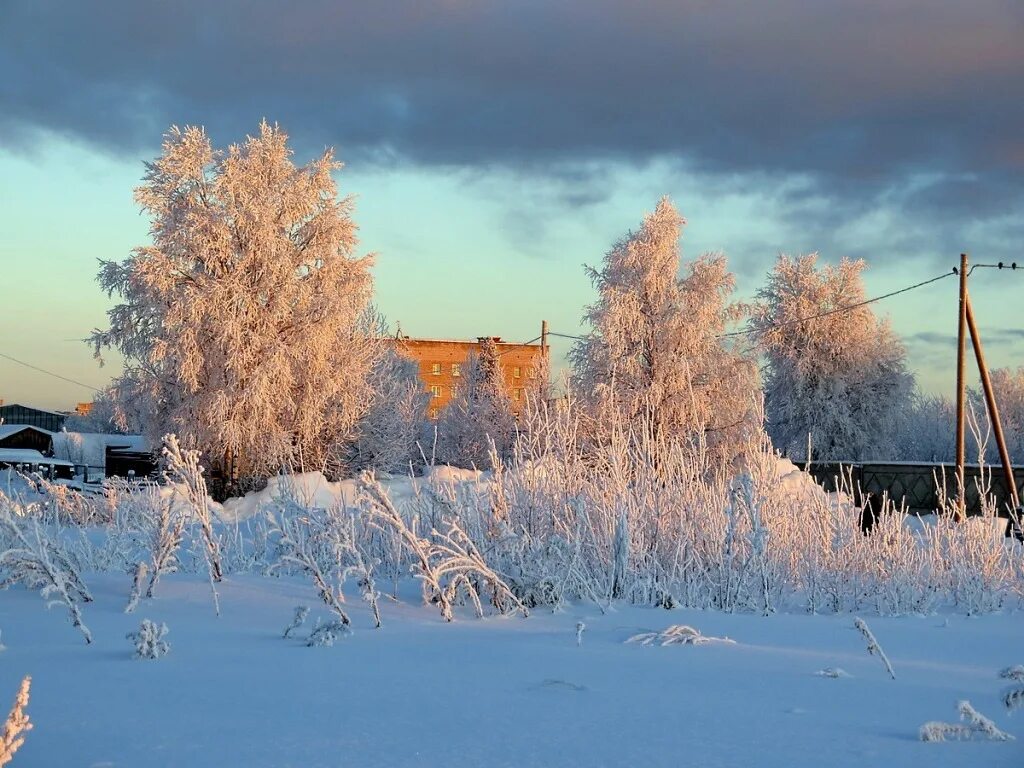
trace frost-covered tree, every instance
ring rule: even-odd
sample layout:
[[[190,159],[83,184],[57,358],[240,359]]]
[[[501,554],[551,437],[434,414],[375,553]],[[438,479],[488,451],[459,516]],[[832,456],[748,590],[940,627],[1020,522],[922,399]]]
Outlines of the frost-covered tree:
[[[1024,463],[1024,366],[1015,369],[1002,368],[991,371],[991,380],[1009,453],[1014,463]],[[989,445],[992,460],[998,456],[996,445]],[[983,403],[979,394],[977,397],[979,404]]]
[[[703,433],[723,454],[734,454],[756,421],[757,376],[755,364],[722,336],[729,324],[742,318],[743,307],[729,301],[735,285],[722,254],[706,254],[685,265],[681,280],[679,238],[685,222],[667,198],[661,199],[653,213],[647,215],[639,231],[628,234],[606,254],[601,269],[587,268],[600,298],[588,308],[585,319],[593,329],[570,352],[575,388],[595,412],[637,424],[649,410],[648,423],[658,438]]]
[[[337,443],[350,437],[369,400],[368,376],[380,345],[369,342],[365,315],[372,290],[371,259],[353,257],[357,242],[352,198],[339,198],[332,172],[341,167],[329,150],[306,166],[296,167],[283,130],[263,122],[257,135],[218,152],[200,127],[172,128],[165,138],[162,155],[147,166],[143,184],[136,189],[136,200],[151,220],[151,245],[136,248],[125,262],[103,261],[98,278],[103,289],[121,300],[109,312],[109,328],[91,336],[97,352],[113,346],[125,357],[125,371],[113,386],[121,420],[133,413],[145,414],[145,430],[154,440],[165,432],[176,432],[184,444],[250,476],[268,475],[283,465],[328,466]]]
[[[454,397],[442,413],[437,425],[437,440],[436,457],[439,461],[456,466],[486,468],[491,464],[491,442],[499,458],[505,458],[510,454],[516,433],[516,421],[510,398],[503,380],[500,355],[493,339],[483,339],[478,353],[470,355]]]
[[[809,439],[813,458],[843,460],[870,459],[887,452],[899,417],[911,404],[914,380],[906,367],[905,350],[886,320],[876,318],[869,306],[854,306],[866,301],[862,275],[865,264],[860,260],[842,260],[838,265],[819,267],[817,253],[793,257],[781,254],[758,296],[751,322],[767,362],[764,374],[767,429],[776,448],[795,458],[805,458]],[[830,313],[812,320],[804,319]]]
[[[879,449],[879,458],[913,461],[946,462],[955,460],[955,406],[947,397],[940,395],[931,395],[915,392],[909,408],[902,412],[896,420],[892,454]],[[968,450],[976,450],[972,445]]]
[[[410,463],[420,463],[417,442],[423,431],[429,394],[424,391],[416,362],[393,349],[388,349],[379,358],[370,375],[372,403],[358,426],[358,436],[353,444],[347,469],[357,471],[371,468],[391,472],[409,471]]]
[[[139,415],[134,413],[125,413],[124,418],[119,420],[116,405],[113,399],[113,393],[109,390],[103,390],[96,395],[92,401],[90,411],[85,414],[70,414],[66,420],[63,428],[70,433],[122,433],[139,429]]]
[[[88,463],[86,447],[81,433],[68,431],[66,429],[58,433],[54,434],[51,442],[53,454],[56,458],[72,462],[77,465]]]

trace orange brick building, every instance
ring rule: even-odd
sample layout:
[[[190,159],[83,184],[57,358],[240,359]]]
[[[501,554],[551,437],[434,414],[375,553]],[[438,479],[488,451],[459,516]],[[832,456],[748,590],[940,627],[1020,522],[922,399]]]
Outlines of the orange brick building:
[[[426,389],[432,396],[428,409],[431,418],[435,418],[452,399],[471,354],[479,354],[482,343],[489,337],[479,337],[474,341],[427,339],[417,339],[401,336],[395,340],[398,350],[418,363],[420,377]],[[535,382],[539,371],[543,370],[543,362],[549,352],[543,334],[540,343],[525,344],[505,342],[499,337],[490,337],[497,347],[503,378],[514,409],[518,412],[525,401],[526,391]]]

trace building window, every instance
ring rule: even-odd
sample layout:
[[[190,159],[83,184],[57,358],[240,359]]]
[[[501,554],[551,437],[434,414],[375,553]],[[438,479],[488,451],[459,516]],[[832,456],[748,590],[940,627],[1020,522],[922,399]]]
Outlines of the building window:
[[[431,373],[434,375],[440,375],[442,370],[441,363],[432,363]]]
[[[442,394],[442,387],[438,385],[432,385],[430,388],[431,394],[433,398],[440,398]]]
[[[436,420],[438,417],[438,409],[434,408],[433,408],[429,410],[429,418],[432,420]]]
[[[454,377],[461,377],[461,364],[457,363],[453,363],[451,367],[451,375]]]
[[[523,388],[513,388],[513,394],[515,401],[520,401],[522,398]]]
[[[521,367],[517,366],[516,365],[513,369],[513,378],[517,378],[515,379],[521,378]]]

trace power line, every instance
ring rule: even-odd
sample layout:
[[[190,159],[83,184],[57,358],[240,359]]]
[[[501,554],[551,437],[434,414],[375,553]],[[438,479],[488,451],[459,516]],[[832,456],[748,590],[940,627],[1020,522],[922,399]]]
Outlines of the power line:
[[[95,392],[100,392],[101,390],[93,386],[64,376],[31,364],[0,352],[0,357],[36,371],[64,381],[73,384],[89,389]]]
[[[974,264],[968,271],[968,278],[976,268],[995,268],[1000,270],[1007,269],[1014,271],[1018,270],[1019,266],[1016,262],[1006,263],[1001,261],[995,264]],[[954,267],[953,273],[955,274],[959,271]],[[1024,265],[1021,265],[1022,272],[1024,270]]]
[[[513,342],[499,342],[502,344],[509,344],[510,348],[498,353],[497,357],[499,357],[510,352],[515,351],[514,347],[519,346],[525,346],[541,340],[543,336],[539,336],[531,340],[519,343]]]
[[[745,336],[797,325],[841,313],[851,311],[917,289],[958,274],[958,269],[953,270],[909,286],[850,305],[835,308],[815,315],[775,324],[762,328],[753,328],[721,334],[715,338],[727,338]],[[96,392],[103,391],[98,388],[39,367],[0,352],[0,357],[41,373]],[[1015,262],[1009,263],[999,262],[995,264],[974,264],[968,274],[977,268],[1009,269],[1013,271],[1024,268]],[[542,335],[524,342],[518,343],[502,342],[506,344],[510,344],[510,348],[499,353],[498,357],[513,351],[515,346],[525,346],[542,340]],[[579,341],[587,340],[584,336],[549,331],[547,336]]]
[[[764,328],[753,328],[721,334],[714,338],[726,338],[743,336],[801,324],[826,317],[860,308],[922,287],[957,274],[956,268],[954,270],[897,290],[850,305],[840,307],[810,316],[771,325]],[[585,340],[586,337],[549,331],[548,335],[573,340]],[[1005,265],[1001,263],[997,265],[974,265],[1018,269],[1017,264]]]
[[[956,269],[904,288],[850,305],[840,307],[814,315],[771,325],[764,328],[752,328],[718,335],[716,338],[725,338],[742,336],[774,330],[799,324],[860,308],[894,296],[909,292],[946,278],[956,275]]]

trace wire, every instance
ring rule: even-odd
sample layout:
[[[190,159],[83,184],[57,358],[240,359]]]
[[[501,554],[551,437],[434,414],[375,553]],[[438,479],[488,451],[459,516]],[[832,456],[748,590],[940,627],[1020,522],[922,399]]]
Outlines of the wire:
[[[548,335],[551,336],[568,339],[575,340],[585,340],[585,337],[581,336],[565,334],[553,332],[549,331]]]
[[[954,270],[904,288],[857,303],[840,307],[814,315],[790,321],[779,323],[763,328],[752,328],[718,335],[716,338],[725,338],[742,336],[769,331],[800,324],[814,320],[849,311],[875,303],[879,301],[917,289],[946,278],[956,275],[956,271]]]
[[[1001,261],[995,264],[976,264],[972,265],[968,272],[968,278],[976,268],[995,268],[1000,270],[1007,269],[1014,271],[1018,270],[1018,265],[1015,261],[1008,264]],[[957,273],[957,268],[954,268],[954,273]],[[1024,265],[1022,265],[1020,269],[1024,269]]]
[[[749,335],[797,325],[863,307],[928,285],[959,273],[955,267],[951,272],[947,272],[924,281],[854,304],[836,308],[822,313],[757,329],[753,328],[721,334],[715,338],[729,338]],[[0,357],[39,372],[78,386],[97,392],[102,390],[93,386],[55,373],[28,363],[0,352]],[[1016,262],[1009,263],[999,262],[995,264],[974,264],[968,274],[977,268],[991,268],[1017,270],[1019,268]],[[498,354],[498,357],[513,351],[516,347],[529,345],[541,340],[543,335],[521,343],[502,342],[511,346]],[[547,336],[580,341],[586,340],[587,337],[550,331]]]
[[[944,272],[930,279],[896,291],[862,301],[804,317],[762,328],[754,328],[717,335],[715,339],[725,339],[737,336],[747,336],[790,326],[798,326],[803,323],[808,323],[817,319],[842,312],[847,312],[875,302],[915,290],[948,278],[957,273],[954,268],[951,272]],[[560,334],[549,331],[547,336],[556,336],[562,339],[572,339],[576,341],[585,341],[586,337],[567,334]],[[977,264],[974,266],[1000,266],[996,264]],[[1007,265],[1007,267],[1017,269],[1016,262],[1013,266]]]
[[[95,392],[101,392],[101,389],[61,375],[45,369],[36,366],[0,352],[0,357],[36,371],[64,381],[73,384],[89,389]]]
[[[504,345],[509,344],[510,348],[498,353],[497,357],[499,357],[510,352],[516,351],[515,347],[524,346],[531,344],[542,339],[542,335],[530,340],[521,343],[511,342],[499,342]]]

